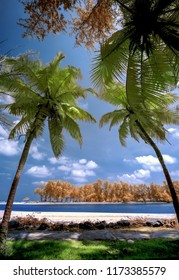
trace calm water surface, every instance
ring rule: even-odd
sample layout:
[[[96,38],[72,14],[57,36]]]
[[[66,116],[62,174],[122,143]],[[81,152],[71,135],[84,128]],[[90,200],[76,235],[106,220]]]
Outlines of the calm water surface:
[[[173,214],[174,212],[174,208],[172,203],[145,203],[123,204],[114,203],[102,204],[75,204],[71,203],[63,204],[29,204],[23,203],[25,204],[14,204],[13,206],[13,210],[16,211],[42,212],[85,212],[108,213],[145,213],[160,214],[158,213],[165,214]],[[5,204],[1,203],[0,204],[0,210],[4,210],[5,208]]]

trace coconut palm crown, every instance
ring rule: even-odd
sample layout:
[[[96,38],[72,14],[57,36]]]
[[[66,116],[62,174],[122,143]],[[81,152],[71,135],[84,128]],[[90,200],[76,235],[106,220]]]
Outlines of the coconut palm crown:
[[[20,117],[20,121],[10,130],[9,138],[12,139],[17,136],[25,135],[25,143],[19,163],[12,184],[8,198],[0,230],[0,247],[2,248],[6,239],[7,232],[14,199],[19,180],[24,166],[33,140],[38,137],[41,136],[47,123],[48,127],[51,145],[55,157],[59,157],[63,150],[65,142],[63,134],[64,130],[70,133],[71,137],[78,141],[81,146],[82,138],[78,121],[84,121],[95,122],[95,119],[87,112],[78,106],[77,98],[85,98],[87,91],[92,91],[89,89],[83,89],[77,82],[81,75],[79,70],[71,66],[60,68],[59,65],[64,57],[62,53],[58,53],[52,62],[45,66],[38,60],[32,60],[27,54],[16,59],[6,59],[5,64],[5,69],[9,71],[0,74],[0,88],[2,92],[10,94],[13,100],[11,104],[0,105],[6,109],[14,116]]]
[[[179,118],[177,110],[169,108],[169,106],[175,103],[179,98],[174,94],[164,94],[163,98],[166,102],[155,104],[149,102],[143,106],[140,103],[140,106],[131,106],[127,97],[126,93],[126,89],[123,84],[118,83],[114,84],[111,84],[105,87],[105,89],[100,93],[99,98],[117,107],[114,111],[105,114],[101,117],[100,122],[101,127],[109,122],[110,126],[110,131],[114,125],[118,125],[119,140],[123,146],[126,146],[126,140],[128,136],[130,136],[139,142],[141,137],[146,143],[147,140],[139,128],[137,122],[140,122],[147,132],[150,137],[154,138],[158,141],[162,142],[166,141],[166,137],[168,132],[164,125],[175,125],[179,124]]]
[[[92,83],[96,86],[100,86],[101,84],[110,82],[116,78],[124,82],[127,73],[128,65],[128,61],[131,56],[138,56],[138,58],[142,68],[143,63],[147,60],[153,73],[153,80],[155,77],[155,82],[165,83],[166,79],[163,75],[170,72],[173,75],[169,78],[173,80],[174,87],[178,83],[179,75],[179,22],[178,18],[179,4],[179,0],[115,0],[120,6],[121,12],[120,19],[121,27],[106,40],[101,45],[100,51],[94,58],[91,74]]]
[[[136,49],[139,49],[146,52],[149,57],[153,50],[158,39],[160,40],[169,48],[174,52],[179,52],[179,22],[178,18],[179,4],[178,0],[115,0],[120,5],[122,14],[121,16],[122,18],[121,22],[124,28],[124,38],[129,38],[130,42],[130,48],[134,53]]]
[[[72,137],[78,141],[81,146],[82,142],[82,137],[77,120],[95,122],[95,119],[90,114],[79,107],[77,101],[78,98],[85,98],[87,91],[93,91],[90,89],[84,89],[76,82],[81,76],[80,70],[71,66],[60,68],[59,64],[64,57],[63,53],[59,53],[54,59],[53,61],[45,66],[42,65],[40,61],[30,59],[26,54],[17,59],[7,59],[6,63],[16,75],[7,75],[2,73],[0,76],[0,80],[1,92],[8,90],[11,95],[14,99],[14,103],[2,105],[1,107],[6,108],[13,116],[21,116],[20,120],[11,131],[9,136],[10,140],[19,135],[24,135],[27,140],[30,134],[35,138],[39,137],[43,132],[47,120],[49,130],[51,144],[55,157],[58,157],[64,149],[64,140],[62,130],[65,129]]]

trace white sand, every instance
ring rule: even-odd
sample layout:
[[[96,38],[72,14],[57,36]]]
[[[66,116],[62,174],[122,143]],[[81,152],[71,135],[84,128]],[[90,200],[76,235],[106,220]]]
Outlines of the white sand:
[[[15,218],[16,217],[25,217],[29,215],[33,216],[39,219],[47,218],[49,220],[55,222],[63,222],[67,223],[74,222],[93,221],[92,222],[105,220],[107,223],[112,222],[116,222],[120,220],[137,220],[135,219],[147,220],[145,219],[151,220],[155,219],[160,220],[171,220],[176,219],[176,215],[174,214],[141,214],[116,213],[109,213],[79,212],[26,212],[12,211],[11,218],[11,220]],[[3,215],[3,211],[0,211],[0,219],[1,219]]]

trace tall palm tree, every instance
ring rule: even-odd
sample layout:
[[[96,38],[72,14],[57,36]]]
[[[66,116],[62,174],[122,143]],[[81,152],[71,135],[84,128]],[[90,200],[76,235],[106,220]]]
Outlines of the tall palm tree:
[[[59,157],[64,148],[64,142],[63,131],[66,130],[74,139],[78,141],[81,146],[82,142],[82,137],[77,120],[84,121],[95,122],[95,120],[90,114],[79,107],[77,102],[77,98],[85,98],[86,94],[91,89],[84,89],[78,85],[77,80],[81,75],[79,70],[71,66],[60,68],[59,64],[64,57],[62,53],[59,53],[50,64],[43,66],[39,60],[30,59],[29,56],[22,56],[17,59],[7,59],[5,63],[9,68],[10,73],[13,72],[12,76],[1,73],[0,78],[0,87],[2,91],[10,93],[14,100],[11,104],[4,105],[0,107],[8,109],[9,113],[15,116],[20,116],[21,118],[11,131],[8,137],[11,139],[18,135],[25,135],[25,143],[15,176],[12,183],[0,229],[0,244],[2,247],[6,239],[13,202],[20,177],[28,156],[29,150],[34,139],[42,135],[47,121],[48,125],[49,135],[52,149],[55,157]]]
[[[151,64],[151,68],[155,77],[157,82],[165,82],[163,75],[170,71],[172,74],[174,84],[178,83],[179,73],[179,21],[178,17],[179,5],[179,1],[177,0],[114,0],[119,4],[121,13],[120,18],[121,28],[115,32],[101,45],[100,52],[94,59],[91,75],[93,83],[97,86],[104,82],[109,82],[116,77],[122,81],[124,80],[128,65],[128,58],[136,54],[137,53],[142,64],[147,58]]]
[[[124,28],[122,34],[123,32],[123,39],[130,39],[130,48],[134,53],[136,49],[139,49],[146,52],[148,56],[151,54],[158,40],[162,41],[165,45],[175,53],[179,52],[179,22],[178,18],[179,4],[178,0],[115,0],[119,5],[121,9],[122,17],[121,21]]]
[[[166,134],[167,130],[164,128],[163,124],[179,124],[178,114],[175,110],[169,109],[169,106],[177,100],[177,98],[175,95],[167,94],[163,94],[163,103],[154,103],[149,100],[143,105],[132,102],[130,102],[130,95],[133,99],[133,93],[135,93],[136,88],[128,78],[126,88],[121,84],[111,84],[105,87],[103,91],[100,96],[100,98],[118,107],[118,109],[108,113],[102,116],[100,122],[100,126],[103,126],[105,124],[110,123],[110,129],[115,125],[119,125],[118,134],[119,132],[119,138],[122,145],[126,146],[126,139],[129,135],[133,138],[138,141],[142,138],[145,142],[145,143],[150,145],[154,150],[163,170],[172,198],[178,222],[179,220],[179,201],[174,186],[167,168],[162,155],[159,149],[155,143],[153,139],[154,138],[160,141],[166,141]]]

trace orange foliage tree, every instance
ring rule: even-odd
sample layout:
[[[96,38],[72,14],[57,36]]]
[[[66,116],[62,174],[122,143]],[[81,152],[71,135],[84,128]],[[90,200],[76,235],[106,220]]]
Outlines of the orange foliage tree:
[[[148,186],[145,184],[138,184],[140,185],[131,184],[121,181],[112,183],[107,180],[104,181],[99,179],[92,184],[86,184],[82,186],[78,187],[68,182],[51,180],[46,183],[41,184],[42,188],[37,188],[33,191],[41,197],[41,201],[72,202],[123,202],[125,203],[133,201],[134,202],[173,202],[169,191],[166,182],[163,182],[163,185],[156,184],[152,183]],[[179,181],[174,181],[175,189],[179,197]]]
[[[18,1],[24,5],[24,11],[28,17],[19,19],[19,25],[23,26],[25,29],[23,36],[37,37],[39,40],[43,40],[46,35],[51,32],[55,34],[61,32],[65,32],[69,31],[69,27],[76,36],[76,42],[79,44],[84,43],[88,47],[94,46],[94,42],[103,42],[105,38],[115,30],[117,25],[119,21],[120,15],[119,5],[118,1],[110,0],[20,0]]]

